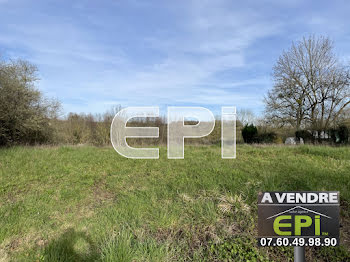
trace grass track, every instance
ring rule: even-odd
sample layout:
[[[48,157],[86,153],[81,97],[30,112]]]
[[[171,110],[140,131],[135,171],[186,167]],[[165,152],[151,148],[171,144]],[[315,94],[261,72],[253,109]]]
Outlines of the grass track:
[[[258,191],[279,190],[339,190],[341,195],[341,209],[342,225],[341,232],[342,246],[335,248],[308,248],[307,255],[310,261],[346,261],[350,256],[350,147],[329,147],[307,146],[294,147],[262,146],[257,147],[243,145],[238,147],[236,160],[220,159],[220,148],[216,146],[185,147],[185,160],[166,160],[166,148],[161,148],[159,160],[134,160],[121,157],[112,148],[80,147],[19,147],[0,150],[0,261],[204,261],[247,261],[292,261],[292,248],[257,248],[255,244],[257,213],[256,197]]]

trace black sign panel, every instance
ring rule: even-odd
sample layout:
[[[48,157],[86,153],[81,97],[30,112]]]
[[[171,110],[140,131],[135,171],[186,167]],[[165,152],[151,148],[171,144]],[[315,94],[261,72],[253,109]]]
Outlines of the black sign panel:
[[[339,192],[331,191],[325,192],[263,192],[258,194],[258,241],[260,246],[334,246],[339,244]]]

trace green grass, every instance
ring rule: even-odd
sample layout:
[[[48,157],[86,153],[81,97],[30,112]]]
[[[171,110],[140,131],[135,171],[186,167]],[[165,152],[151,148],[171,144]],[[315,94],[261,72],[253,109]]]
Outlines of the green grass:
[[[272,190],[339,190],[341,195],[341,213],[342,223],[340,248],[307,248],[308,261],[346,261],[350,256],[350,147],[335,148],[310,146],[290,147],[268,146],[264,147],[242,146],[237,148],[237,160],[221,159],[220,148],[216,146],[185,147],[185,160],[167,160],[165,147],[161,149],[159,160],[134,160],[121,157],[111,148],[81,147],[19,147],[0,150],[0,261],[191,261],[292,261],[293,248],[257,248],[255,238],[257,234],[257,192]]]

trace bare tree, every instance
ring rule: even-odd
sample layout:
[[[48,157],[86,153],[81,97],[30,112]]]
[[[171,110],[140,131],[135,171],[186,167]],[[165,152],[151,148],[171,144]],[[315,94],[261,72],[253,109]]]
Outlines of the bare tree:
[[[329,38],[311,36],[293,44],[290,49],[282,53],[273,69],[274,87],[270,90],[265,98],[266,112],[268,119],[273,122],[277,122],[282,125],[291,125],[297,129],[304,128],[309,128],[313,130],[325,130],[336,123],[337,119],[350,103],[350,76],[348,68],[342,65],[333,53],[333,45]]]
[[[256,118],[253,112],[254,111],[252,111],[248,109],[240,109],[237,114],[237,120],[244,126],[250,124],[256,124],[257,119]]]

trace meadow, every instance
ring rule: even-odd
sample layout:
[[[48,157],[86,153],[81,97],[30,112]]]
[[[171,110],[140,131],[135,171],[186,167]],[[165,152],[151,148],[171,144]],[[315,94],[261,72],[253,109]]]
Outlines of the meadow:
[[[17,147],[0,149],[0,261],[293,261],[293,248],[259,248],[256,243],[257,229],[257,195],[258,191],[309,190],[340,190],[341,202],[341,245],[337,247],[306,248],[307,261],[350,261],[350,147],[302,146],[289,147],[283,146],[259,146],[237,145],[237,159],[221,159],[220,146],[186,146],[184,160],[166,159],[166,148],[160,148],[160,160],[134,160],[121,157],[110,147],[70,146]]]

